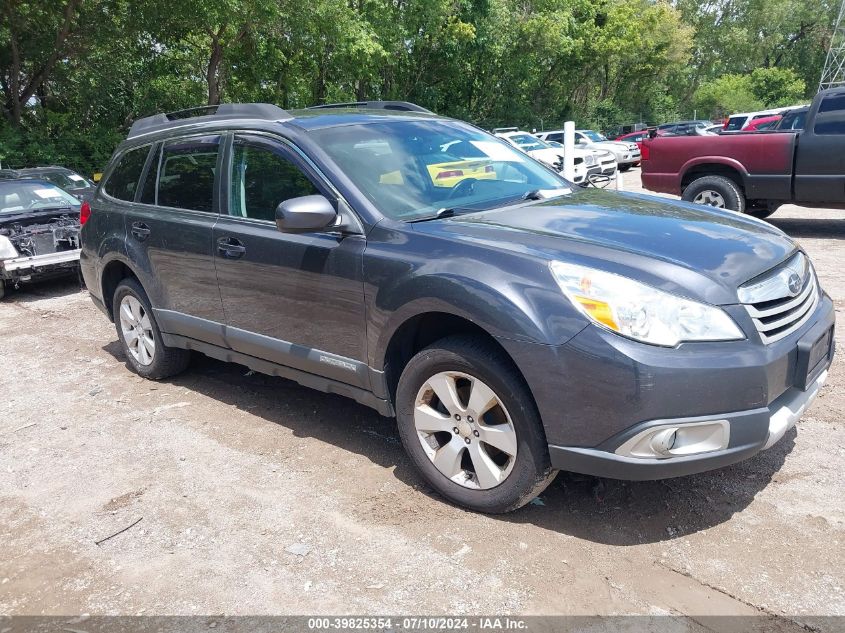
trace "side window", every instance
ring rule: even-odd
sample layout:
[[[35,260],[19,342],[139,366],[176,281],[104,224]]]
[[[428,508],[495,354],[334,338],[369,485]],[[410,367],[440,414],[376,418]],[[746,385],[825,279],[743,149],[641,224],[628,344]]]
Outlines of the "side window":
[[[141,193],[140,202],[144,204],[156,204],[156,187],[161,151],[161,146],[159,143],[156,147],[145,178]]]
[[[286,158],[281,149],[277,150],[260,142],[253,142],[241,137],[235,137],[233,149],[232,172],[229,211],[231,215],[269,221],[275,221],[275,210],[280,202],[293,198],[321,193],[312,182],[295,163]]]
[[[150,146],[146,146],[139,148],[133,149],[125,153],[121,158],[104,185],[104,191],[110,196],[117,199],[127,201],[134,201],[135,195],[139,180],[149,152]]]
[[[192,210],[213,212],[214,187],[220,136],[215,135],[179,139],[166,142],[163,147],[158,179],[157,205]]]
[[[845,134],[845,94],[836,94],[825,97],[819,107],[814,125],[814,133],[821,135],[841,135]]]
[[[563,143],[564,137],[565,136],[561,133],[553,133],[548,135],[547,140]]]

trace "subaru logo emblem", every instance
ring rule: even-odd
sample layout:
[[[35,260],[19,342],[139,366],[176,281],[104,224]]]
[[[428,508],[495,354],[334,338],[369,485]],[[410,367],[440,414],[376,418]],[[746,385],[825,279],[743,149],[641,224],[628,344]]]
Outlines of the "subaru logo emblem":
[[[801,289],[802,283],[801,277],[797,273],[793,272],[789,275],[787,282],[788,289],[791,296],[795,296],[798,295]]]

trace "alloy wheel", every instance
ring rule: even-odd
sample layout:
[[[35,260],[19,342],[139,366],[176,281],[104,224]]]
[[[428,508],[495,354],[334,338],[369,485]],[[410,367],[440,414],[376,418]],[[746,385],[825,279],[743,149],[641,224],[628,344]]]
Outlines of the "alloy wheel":
[[[128,351],[139,364],[146,366],[152,364],[155,354],[155,341],[149,316],[140,301],[132,295],[126,295],[121,300],[119,313],[121,331]]]
[[[501,484],[512,471],[517,453],[517,436],[511,417],[498,395],[480,379],[461,372],[438,372],[430,377],[419,390],[414,407],[414,423],[418,438],[426,454],[438,471],[455,483],[470,489],[489,489]]]

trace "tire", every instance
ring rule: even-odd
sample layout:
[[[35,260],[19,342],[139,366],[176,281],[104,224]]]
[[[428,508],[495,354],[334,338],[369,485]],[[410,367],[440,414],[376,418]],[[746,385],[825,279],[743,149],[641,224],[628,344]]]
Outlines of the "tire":
[[[630,170],[632,166],[633,165],[628,164],[626,165],[619,165],[618,167],[618,171],[622,172],[626,172]]]
[[[6,281],[2,279],[0,279],[0,299],[1,301],[4,297],[6,293]]]
[[[683,191],[682,199],[689,202],[694,202],[701,196],[698,203],[719,208],[724,208],[741,213],[745,213],[745,199],[734,181],[722,176],[704,176],[698,178],[689,184]],[[715,201],[721,199],[721,205],[701,201],[708,199]]]
[[[127,278],[119,283],[113,296],[113,317],[120,343],[126,356],[127,365],[133,372],[147,379],[158,380],[179,374],[187,368],[191,357],[190,351],[165,346],[158,326],[155,320],[149,299],[141,286],[135,279]],[[124,305],[135,305],[134,301],[140,305],[140,314],[146,317],[147,321],[140,319],[144,326],[144,333],[148,332],[146,338],[154,342],[152,354],[145,345],[146,353],[139,354],[131,349],[126,337],[130,334],[124,332],[124,323],[121,318],[121,310]],[[138,350],[141,350],[141,335],[137,335]],[[143,362],[148,358],[150,362]]]
[[[496,347],[480,338],[457,336],[442,339],[414,356],[405,367],[400,378],[396,396],[398,429],[404,446],[417,470],[434,489],[451,502],[472,510],[487,513],[505,513],[523,506],[544,490],[558,473],[551,468],[544,430],[533,399],[520,374]],[[430,382],[441,380],[446,371],[457,375],[452,383],[466,404],[459,422],[440,399],[429,388]],[[478,400],[491,401],[485,395],[492,394],[498,403],[474,420],[472,416],[475,409],[469,394],[482,393]],[[433,461],[447,445],[446,462],[457,467],[448,469],[456,474],[450,479]],[[439,429],[435,434],[418,430],[417,416],[425,407],[426,401],[438,416],[422,414],[421,426],[432,425]],[[516,453],[512,456],[485,442],[486,438]],[[476,468],[473,459],[478,460],[484,469]],[[500,479],[490,477],[495,471]]]

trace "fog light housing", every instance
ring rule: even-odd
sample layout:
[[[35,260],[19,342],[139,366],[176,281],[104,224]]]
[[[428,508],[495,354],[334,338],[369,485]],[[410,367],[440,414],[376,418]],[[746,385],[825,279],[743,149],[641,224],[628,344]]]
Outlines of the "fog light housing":
[[[664,459],[694,455],[727,449],[730,438],[730,423],[726,420],[709,420],[696,422],[687,422],[675,424],[668,423],[651,426],[636,434],[616,449],[615,453],[621,456],[637,458]]]

